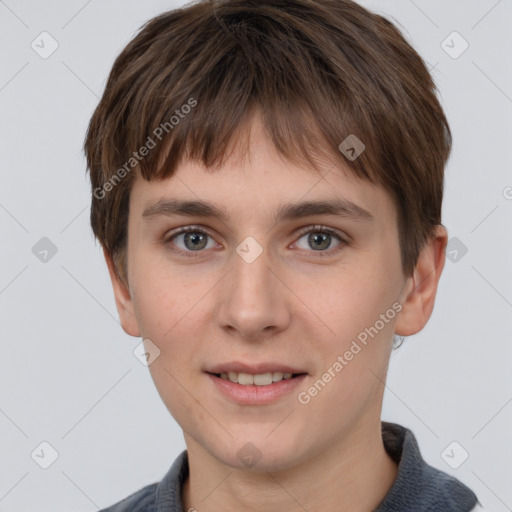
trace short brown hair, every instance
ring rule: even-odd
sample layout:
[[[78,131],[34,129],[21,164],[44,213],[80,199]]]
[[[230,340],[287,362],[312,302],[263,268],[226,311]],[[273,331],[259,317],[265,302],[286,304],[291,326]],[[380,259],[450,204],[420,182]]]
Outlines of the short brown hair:
[[[231,143],[252,110],[259,109],[266,129],[277,150],[290,161],[307,161],[315,168],[313,154],[320,150],[343,163],[358,177],[380,185],[390,193],[397,208],[402,267],[406,277],[413,272],[420,251],[441,220],[444,173],[452,142],[449,125],[436,95],[437,89],[423,60],[391,22],[350,0],[201,0],[150,19],[115,60],[102,97],[90,121],[84,146],[92,186],[91,225],[96,237],[114,261],[118,275],[126,284],[126,243],[129,196],[134,177],[140,174],[145,180],[170,178],[179,163],[187,159],[198,160],[212,171],[223,162]],[[339,144],[353,133],[366,147],[354,161],[339,150]]]

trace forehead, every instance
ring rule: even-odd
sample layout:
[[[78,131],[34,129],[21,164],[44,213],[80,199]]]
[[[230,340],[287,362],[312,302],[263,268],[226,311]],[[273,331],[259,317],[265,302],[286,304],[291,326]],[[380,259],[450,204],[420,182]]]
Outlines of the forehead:
[[[275,148],[266,133],[259,119],[255,118],[250,127],[247,146],[242,150],[234,149],[218,169],[206,169],[202,163],[195,161],[185,161],[180,164],[173,175],[160,181],[154,180],[149,182],[137,176],[133,184],[130,196],[130,212],[139,217],[154,215],[162,204],[167,203],[167,212],[181,208],[185,200],[191,212],[195,207],[198,214],[208,212],[224,221],[259,216],[275,221],[277,216],[285,217],[292,212],[292,205],[320,202],[329,203],[332,207],[358,214],[360,220],[377,221],[384,215],[389,221],[396,221],[396,212],[390,196],[382,187],[356,177],[347,166],[340,165],[340,161],[323,155],[315,158],[316,166],[287,161]],[[160,213],[165,213],[165,207],[160,209]]]

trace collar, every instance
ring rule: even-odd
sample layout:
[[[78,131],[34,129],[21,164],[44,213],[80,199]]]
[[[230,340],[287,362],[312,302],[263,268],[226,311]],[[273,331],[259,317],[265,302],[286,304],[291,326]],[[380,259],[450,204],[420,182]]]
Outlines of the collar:
[[[391,488],[374,512],[429,512],[433,511],[454,512],[467,512],[473,509],[477,503],[477,497],[471,490],[455,478],[427,464],[422,457],[415,436],[409,429],[394,423],[382,422],[382,435],[385,448],[388,453],[398,465],[398,470],[396,478]],[[168,472],[157,486],[155,500],[156,512],[182,512],[183,508],[182,493],[182,487],[189,474],[188,455],[185,449],[176,459]]]
[[[382,422],[382,435],[385,448],[387,452],[394,461],[398,463],[398,470],[396,478],[391,488],[377,508],[375,512],[422,512],[433,511],[454,512],[466,512],[472,510],[477,502],[477,497],[471,490],[455,478],[427,464],[422,457],[415,436],[409,429],[393,423]]]

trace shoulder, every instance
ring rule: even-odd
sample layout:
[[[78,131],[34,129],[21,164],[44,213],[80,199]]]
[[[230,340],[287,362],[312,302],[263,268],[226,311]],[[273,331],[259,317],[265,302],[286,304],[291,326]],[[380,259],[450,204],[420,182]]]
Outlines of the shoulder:
[[[144,487],[120,501],[98,512],[181,512],[183,507],[182,503],[182,490],[183,484],[188,476],[188,455],[185,449],[175,460],[170,468],[160,482],[153,483]]]
[[[144,487],[118,502],[99,512],[152,512],[156,511],[155,502],[156,494],[156,490],[158,486],[158,482]]]
[[[421,454],[414,434],[408,429],[397,424],[382,422],[383,442],[388,453],[398,465],[398,473],[393,485],[377,510],[379,512],[390,512],[398,510],[420,512],[434,511],[441,510],[445,512],[463,512],[476,511],[477,498],[474,492],[457,479],[442,471],[426,463]]]
[[[147,486],[135,492],[119,502],[112,505],[105,509],[103,509],[99,512],[156,512],[155,502],[156,496],[156,491],[158,484],[154,483]]]

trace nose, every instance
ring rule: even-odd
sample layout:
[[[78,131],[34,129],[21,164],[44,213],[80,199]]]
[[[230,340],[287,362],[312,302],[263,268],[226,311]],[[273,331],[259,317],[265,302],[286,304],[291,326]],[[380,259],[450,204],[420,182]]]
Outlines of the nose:
[[[292,294],[285,284],[286,280],[280,273],[277,265],[273,265],[267,251],[263,250],[253,261],[242,253],[234,253],[232,268],[225,277],[217,295],[216,320],[220,328],[237,334],[240,339],[253,341],[266,338],[287,328],[291,318]]]

